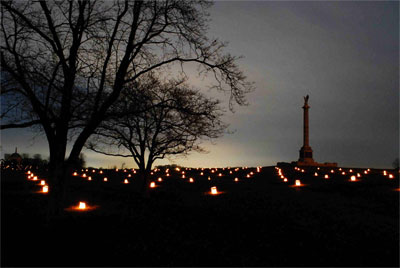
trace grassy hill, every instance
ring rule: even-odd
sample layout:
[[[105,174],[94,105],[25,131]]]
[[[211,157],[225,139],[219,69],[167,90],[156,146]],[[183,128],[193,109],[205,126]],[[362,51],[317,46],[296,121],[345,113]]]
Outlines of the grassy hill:
[[[364,175],[365,169],[346,169],[339,170],[308,168],[303,171],[287,167],[280,170],[287,183],[278,174],[278,169],[274,167],[264,167],[257,172],[256,168],[239,168],[211,170],[171,170],[169,178],[163,169],[153,174],[157,187],[151,190],[150,199],[143,199],[139,192],[139,185],[132,170],[104,170],[102,175],[97,171],[77,171],[77,176],[71,176],[71,186],[68,203],[75,207],[80,200],[98,208],[88,211],[67,211],[47,226],[45,222],[47,195],[38,193],[41,188],[36,181],[27,180],[26,172],[3,169],[1,176],[1,266],[8,266],[399,266],[399,178],[393,169],[387,172],[395,176],[391,180],[380,170],[372,169]],[[33,171],[41,179],[46,179],[46,171]],[[216,186],[220,194],[210,195],[211,186]],[[350,181],[350,176],[359,173],[361,177],[354,182]],[[294,187],[296,178],[301,181],[302,187]],[[124,179],[129,179],[129,184],[123,184]],[[325,174],[329,174],[329,179],[324,179]],[[192,176],[194,183],[188,182]],[[158,182],[159,176],[164,181]]]

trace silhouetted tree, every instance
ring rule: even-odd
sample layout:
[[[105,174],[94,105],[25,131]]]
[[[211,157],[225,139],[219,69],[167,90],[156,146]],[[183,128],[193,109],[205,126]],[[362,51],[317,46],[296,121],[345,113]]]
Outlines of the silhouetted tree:
[[[61,211],[65,182],[78,158],[83,146],[89,137],[101,123],[109,109],[117,99],[128,83],[133,83],[150,71],[166,67],[177,63],[183,65],[188,62],[198,64],[200,72],[211,73],[216,82],[214,88],[231,91],[231,103],[245,104],[244,94],[252,87],[235,63],[236,57],[223,53],[224,43],[217,40],[209,40],[206,35],[208,16],[207,9],[211,4],[206,1],[155,1],[1,1],[1,37],[2,99],[2,122],[1,129],[33,126],[37,130],[44,132],[48,140],[50,157],[49,170],[50,200],[49,213]],[[65,162],[67,142],[71,143],[72,149]]]
[[[144,193],[147,193],[149,176],[154,162],[168,156],[186,154],[190,151],[204,151],[199,145],[199,140],[203,138],[216,138],[221,136],[226,126],[220,120],[222,112],[219,106],[219,101],[207,98],[196,90],[191,88],[181,80],[172,80],[162,83],[153,76],[149,75],[139,83],[135,83],[135,86],[125,90],[120,99],[115,105],[113,110],[116,114],[101,123],[88,147],[93,150],[108,155],[127,157],[132,157],[139,168],[139,173],[143,181]]]

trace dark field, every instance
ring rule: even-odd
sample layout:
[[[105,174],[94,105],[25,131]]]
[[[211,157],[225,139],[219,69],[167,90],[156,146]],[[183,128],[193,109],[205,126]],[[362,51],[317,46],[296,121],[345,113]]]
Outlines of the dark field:
[[[45,222],[47,195],[36,193],[41,188],[37,182],[27,180],[24,172],[3,170],[1,176],[1,266],[381,266],[399,266],[399,179],[394,170],[387,170],[395,179],[382,175],[382,170],[372,169],[366,176],[363,169],[353,169],[353,174],[361,173],[362,177],[356,182],[349,182],[350,175],[346,167],[346,175],[319,170],[319,177],[314,177],[314,168],[308,168],[304,174],[287,167],[281,171],[289,178],[286,183],[278,176],[275,167],[264,167],[259,174],[255,169],[238,170],[231,175],[227,169],[220,169],[214,173],[204,169],[204,176],[199,176],[200,170],[185,170],[185,180],[175,171],[167,178],[164,172],[155,173],[154,178],[162,177],[164,182],[157,182],[157,188],[151,190],[150,199],[146,200],[139,195],[134,173],[128,185],[121,182],[130,172],[104,171],[103,175],[87,172],[94,179],[90,181],[79,176],[71,178],[70,206],[76,205],[80,200],[99,207],[93,211],[66,212],[46,227]],[[208,195],[211,186],[217,186],[223,193],[219,195]],[[293,187],[294,179],[301,179],[305,187]],[[38,172],[39,179],[45,179],[46,174]],[[193,184],[187,181],[191,176],[196,180]],[[252,170],[255,174],[250,178],[245,178]],[[322,175],[327,174],[332,178],[324,179]],[[102,182],[104,176],[108,177],[108,182]],[[232,181],[237,176],[240,182]],[[209,175],[213,180],[207,181]],[[224,175],[218,178],[220,172]]]

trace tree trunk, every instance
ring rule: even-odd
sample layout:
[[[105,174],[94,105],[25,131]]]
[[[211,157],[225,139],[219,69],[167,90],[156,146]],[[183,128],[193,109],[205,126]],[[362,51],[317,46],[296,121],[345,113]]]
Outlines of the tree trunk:
[[[52,160],[49,166],[49,179],[48,183],[49,187],[49,192],[48,205],[47,218],[48,222],[52,217],[60,215],[62,211],[63,207],[63,200],[65,196],[64,193],[65,189],[63,184],[65,179],[64,177],[63,162]]]
[[[67,173],[68,167],[67,163],[65,161],[65,152],[66,144],[60,143],[62,144],[52,143],[49,142],[50,152],[49,173],[48,182],[49,188],[49,192],[47,216],[48,223],[52,217],[57,216],[61,214],[65,205],[66,190],[65,182],[69,174]]]

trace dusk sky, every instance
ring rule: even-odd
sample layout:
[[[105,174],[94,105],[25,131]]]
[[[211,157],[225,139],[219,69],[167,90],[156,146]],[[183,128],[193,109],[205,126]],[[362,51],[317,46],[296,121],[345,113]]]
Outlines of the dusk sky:
[[[265,166],[274,165],[278,162],[297,161],[302,144],[303,110],[303,96],[310,95],[310,144],[314,152],[314,160],[318,162],[337,162],[339,166],[389,168],[399,153],[399,5],[398,1],[370,2],[327,2],[323,1],[305,2],[244,2],[217,1],[210,11],[211,17],[209,36],[229,42],[227,52],[245,57],[237,62],[249,79],[255,83],[255,90],[248,95],[249,106],[241,107],[236,105],[234,113],[228,111],[224,118],[232,133],[214,141],[202,143],[209,153],[205,154],[192,153],[185,158],[157,161],[155,165],[171,163],[194,167],[255,166]],[[1,132],[1,158],[7,153],[12,153],[17,146],[19,153],[40,153],[45,157],[49,156],[47,143],[44,137],[28,130],[6,130]],[[136,167],[133,159],[108,157],[83,150],[88,166],[108,168],[125,162],[127,167]],[[200,88],[205,87],[199,78],[191,77],[192,84]],[[226,102],[229,96],[222,96]],[[205,93],[210,94],[205,88]]]

